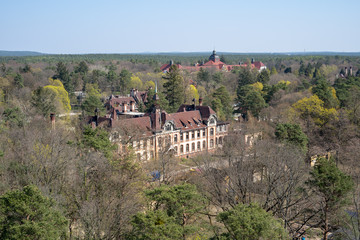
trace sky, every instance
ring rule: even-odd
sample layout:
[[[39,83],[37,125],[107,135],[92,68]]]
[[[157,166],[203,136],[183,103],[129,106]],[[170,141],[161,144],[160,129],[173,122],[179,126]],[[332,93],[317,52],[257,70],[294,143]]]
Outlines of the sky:
[[[254,1],[248,0],[179,0],[175,1],[151,0],[38,0],[0,0],[0,50],[17,51],[36,51],[44,53],[65,54],[104,53],[180,52],[211,52],[214,48],[219,52],[237,52],[241,53],[260,52],[310,52],[315,51],[360,52],[360,33],[359,29],[360,19],[360,0],[258,0]]]

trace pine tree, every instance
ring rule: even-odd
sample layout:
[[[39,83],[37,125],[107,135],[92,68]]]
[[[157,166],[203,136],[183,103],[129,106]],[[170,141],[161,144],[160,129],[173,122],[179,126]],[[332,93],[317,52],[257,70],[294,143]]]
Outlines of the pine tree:
[[[178,69],[176,65],[172,65],[169,71],[164,78],[164,79],[168,80],[163,84],[165,97],[168,100],[169,104],[169,110],[170,112],[174,112],[178,109],[180,105],[184,103],[185,96],[184,95],[185,91],[184,86],[184,82],[183,78],[180,74]]]

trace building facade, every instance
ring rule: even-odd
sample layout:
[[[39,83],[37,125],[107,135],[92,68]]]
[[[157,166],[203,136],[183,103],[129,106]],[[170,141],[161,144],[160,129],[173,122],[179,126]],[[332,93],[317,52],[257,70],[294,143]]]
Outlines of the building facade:
[[[139,160],[146,161],[160,157],[161,155],[170,153],[177,157],[186,158],[201,153],[214,151],[223,144],[224,138],[227,134],[230,123],[219,121],[216,114],[210,106],[202,106],[200,99],[199,105],[181,105],[177,112],[169,114],[162,110],[155,104],[152,112],[140,117],[128,118],[119,118],[110,116],[106,117],[92,117],[91,122],[92,126],[96,126],[109,127],[111,134],[111,141],[118,144],[118,149],[120,154],[126,154],[130,151],[134,152]]]

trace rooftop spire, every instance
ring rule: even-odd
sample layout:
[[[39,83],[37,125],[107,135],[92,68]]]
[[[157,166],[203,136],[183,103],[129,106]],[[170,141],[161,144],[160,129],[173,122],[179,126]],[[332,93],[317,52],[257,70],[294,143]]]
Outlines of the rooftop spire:
[[[155,93],[153,97],[153,100],[157,101],[158,100],[159,100],[158,92],[157,87],[157,81],[155,81]]]

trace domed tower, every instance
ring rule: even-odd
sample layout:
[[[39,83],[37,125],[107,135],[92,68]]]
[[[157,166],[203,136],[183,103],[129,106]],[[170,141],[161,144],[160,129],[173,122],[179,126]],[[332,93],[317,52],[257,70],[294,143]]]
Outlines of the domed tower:
[[[217,54],[216,56],[216,52],[217,51],[213,50],[213,54],[209,57],[209,61],[218,62],[220,61],[220,58]]]

